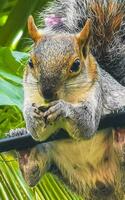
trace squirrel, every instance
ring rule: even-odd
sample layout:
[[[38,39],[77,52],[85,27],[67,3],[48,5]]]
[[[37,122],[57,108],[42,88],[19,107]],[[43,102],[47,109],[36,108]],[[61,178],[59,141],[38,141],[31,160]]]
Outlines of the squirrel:
[[[44,12],[45,27],[42,31],[37,28],[31,15],[28,20],[28,27],[29,33],[34,42],[30,57],[29,63],[25,70],[23,81],[24,89],[24,117],[26,121],[26,129],[11,132],[11,136],[30,133],[35,140],[42,141],[46,140],[49,136],[61,129],[65,130],[69,134],[70,138],[64,140],[51,142],[44,144],[39,144],[35,147],[29,150],[23,152],[19,152],[19,159],[20,167],[25,179],[30,186],[36,185],[42,175],[51,169],[52,163],[59,169],[59,173],[64,177],[64,181],[68,184],[87,200],[93,199],[108,200],[124,200],[124,195],[125,173],[120,161],[121,149],[125,144],[124,140],[125,136],[121,130],[108,129],[100,131],[97,131],[101,117],[112,112],[117,109],[122,108],[125,104],[125,44],[124,34],[125,28],[125,1],[111,0],[84,0],[63,0],[59,0],[54,2]]]

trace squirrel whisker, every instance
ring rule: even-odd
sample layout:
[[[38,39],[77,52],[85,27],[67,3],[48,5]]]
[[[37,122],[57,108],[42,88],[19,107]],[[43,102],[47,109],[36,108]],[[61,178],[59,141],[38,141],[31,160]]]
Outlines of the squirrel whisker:
[[[72,87],[70,86],[75,87],[81,87],[82,85],[77,85],[80,84],[82,83],[83,84],[83,86],[87,84],[93,83],[93,81],[88,81],[84,82],[84,85],[83,83],[83,81],[78,81],[78,82],[67,84],[66,82],[65,85],[67,87]],[[97,82],[98,82],[98,81],[97,80]]]
[[[29,84],[32,85],[36,85],[40,82],[33,82],[35,83],[23,81],[23,83]]]

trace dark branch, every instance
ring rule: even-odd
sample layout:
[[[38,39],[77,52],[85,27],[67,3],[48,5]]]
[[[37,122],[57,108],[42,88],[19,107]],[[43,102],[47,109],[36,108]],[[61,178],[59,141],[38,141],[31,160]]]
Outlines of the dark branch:
[[[69,135],[62,129],[57,133],[56,133],[50,137],[45,141],[44,142],[40,142],[33,140],[33,139],[30,134],[24,135],[26,136],[20,136],[9,138],[1,139],[0,142],[0,152],[6,152],[12,150],[20,150],[29,148],[33,147],[38,144],[41,143],[49,142],[51,141],[65,139],[69,138]],[[105,115],[100,121],[99,127],[98,130],[99,130],[112,127],[116,128],[117,127],[124,127],[125,125],[125,107],[122,107],[124,108],[115,111],[111,114]]]

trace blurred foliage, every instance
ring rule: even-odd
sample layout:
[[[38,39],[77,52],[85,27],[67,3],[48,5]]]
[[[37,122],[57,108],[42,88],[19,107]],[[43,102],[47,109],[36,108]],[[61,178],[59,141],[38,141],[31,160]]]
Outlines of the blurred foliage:
[[[7,46],[13,49],[17,48],[15,49],[21,50],[25,47],[29,45],[29,42],[27,42],[28,35],[27,30],[27,25],[26,27],[28,15],[29,16],[31,13],[35,18],[37,17],[39,12],[41,12],[43,7],[44,7],[47,2],[47,0],[33,0],[35,1],[29,0],[0,0],[0,45],[3,46]]]
[[[0,64],[0,138],[4,138],[6,133],[11,129],[17,128],[26,126],[25,124],[22,113],[23,98],[22,79],[22,74],[28,58],[28,53],[23,53],[30,49],[30,43],[28,38],[27,27],[26,27],[28,15],[32,14],[35,18],[45,5],[47,2],[47,0],[0,0]],[[41,180],[37,187],[29,188],[25,182],[20,172],[15,152],[12,153],[0,154],[0,200],[58,200],[75,200],[80,199],[76,195],[72,193],[54,176],[50,174],[46,174]]]
[[[0,105],[16,105],[20,108],[22,107],[23,99],[22,79],[23,69],[24,69],[23,60],[29,56],[25,53],[14,52],[12,53],[9,48],[5,47],[1,47],[0,50],[0,87],[1,85],[0,92],[0,97],[1,95],[0,101]],[[19,61],[20,58],[20,63]]]
[[[25,125],[22,114],[21,109],[22,111],[23,99],[23,98],[22,77],[25,64],[28,58],[28,54],[26,53],[14,51],[13,53],[8,47],[1,47],[0,50],[0,112],[1,116],[0,121],[0,137],[5,137],[4,133],[8,132],[11,129],[15,128],[24,127]]]

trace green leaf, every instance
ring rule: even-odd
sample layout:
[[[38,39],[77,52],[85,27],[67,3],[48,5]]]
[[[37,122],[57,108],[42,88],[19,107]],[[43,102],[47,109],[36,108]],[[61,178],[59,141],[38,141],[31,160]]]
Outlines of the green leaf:
[[[11,50],[9,48],[5,47],[1,47],[0,50],[0,105],[15,105],[22,109],[23,99],[22,79],[22,76],[24,68],[24,64],[28,57],[28,54],[19,52],[11,52]]]
[[[25,126],[25,124],[22,113],[19,109],[18,107],[14,106],[0,106],[0,117],[1,115],[0,120],[0,138],[4,138],[5,137],[5,133],[6,133],[10,130],[16,128],[26,127]]]

